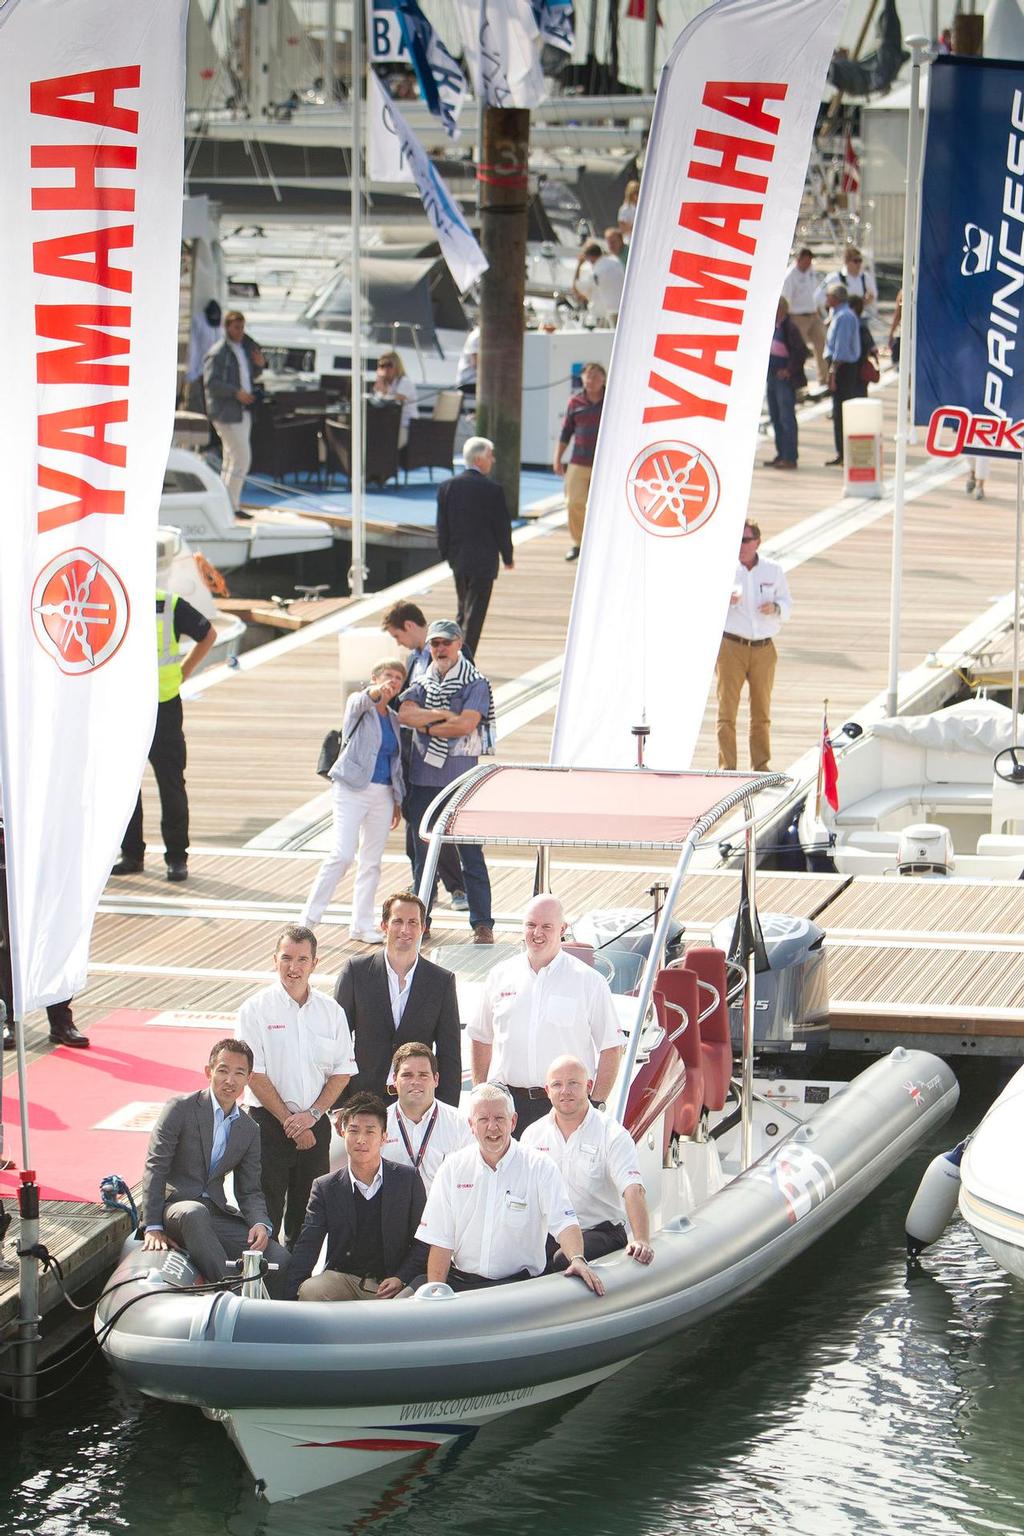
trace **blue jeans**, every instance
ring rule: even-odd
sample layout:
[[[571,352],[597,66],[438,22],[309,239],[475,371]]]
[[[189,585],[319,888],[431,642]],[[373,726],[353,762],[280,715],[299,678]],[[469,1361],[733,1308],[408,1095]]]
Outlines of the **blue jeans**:
[[[463,872],[465,891],[469,906],[469,919],[472,926],[492,926],[490,882],[482,849],[476,844],[456,845]],[[426,808],[438,793],[438,786],[413,785],[408,786],[405,803],[405,812],[413,832],[413,858],[415,883],[418,891],[422,879],[426,858],[428,845],[419,838],[418,829]],[[428,921],[435,896],[437,883],[436,876],[427,903]]]
[[[798,456],[798,433],[795,406],[795,394],[791,380],[769,373],[767,383],[767,397],[770,417],[775,437],[777,454],[783,461],[796,463]]]

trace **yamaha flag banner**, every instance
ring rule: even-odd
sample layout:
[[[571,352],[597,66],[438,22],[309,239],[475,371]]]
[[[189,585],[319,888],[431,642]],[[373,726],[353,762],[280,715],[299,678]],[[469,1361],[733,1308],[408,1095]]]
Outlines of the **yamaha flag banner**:
[[[1021,307],[1024,288],[1024,64],[968,57],[942,56],[932,62],[922,183],[921,238],[916,305],[915,422],[928,428],[927,451],[943,458],[969,453],[1020,459],[1024,446],[1024,342],[1021,332]]]
[[[454,199],[423,148],[375,73],[371,71],[369,106],[369,161],[371,177],[376,180],[411,181],[417,186],[425,212],[437,235],[443,257],[461,293],[477,281],[488,268],[488,262]]]
[[[631,729],[645,717],[651,729],[645,758],[651,767],[671,769],[689,766],[700,729],[737,565],[777,305],[801,200],[815,119],[846,0],[719,0],[683,31],[661,75],[598,440],[552,749],[553,763],[626,768],[636,760]]]
[[[0,267],[7,275],[4,366],[0,373],[0,446],[4,475],[3,557],[0,561],[0,762],[16,1013],[71,997],[84,984],[92,919],[134,804],[153,733],[156,706],[155,539],[164,469],[171,438],[176,380],[183,157],[184,52],[187,0],[35,0],[14,4],[0,4],[0,110],[2,117]]]

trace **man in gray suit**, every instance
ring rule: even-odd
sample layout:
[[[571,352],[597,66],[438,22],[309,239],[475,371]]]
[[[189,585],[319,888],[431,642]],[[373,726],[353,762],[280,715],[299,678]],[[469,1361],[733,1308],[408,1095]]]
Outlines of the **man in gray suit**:
[[[250,1047],[243,1041],[223,1038],[213,1046],[205,1071],[209,1087],[167,1102],[150,1137],[143,1188],[144,1250],[163,1251],[175,1244],[185,1249],[206,1279],[211,1282],[228,1277],[227,1260],[238,1260],[247,1248],[264,1253],[268,1262],[280,1265],[267,1279],[268,1290],[275,1296],[283,1294],[289,1252],[271,1239],[272,1230],[261,1185],[260,1131],[254,1121],[240,1110],[238,1102],[248,1082],[254,1060]],[[229,1172],[233,1174],[235,1194],[240,1210],[228,1203],[222,1181]]]
[[[344,1012],[352,1033],[358,1073],[350,1079],[339,1103],[344,1104],[356,1093],[369,1092],[386,1101],[392,1059],[397,1048],[408,1042],[417,1041],[431,1048],[438,1062],[439,1084],[436,1097],[457,1107],[462,1084],[461,1027],[454,974],[420,956],[419,946],[424,930],[425,906],[417,895],[404,891],[386,898],[381,927],[385,937],[384,950],[351,958],[342,965],[334,995]]]

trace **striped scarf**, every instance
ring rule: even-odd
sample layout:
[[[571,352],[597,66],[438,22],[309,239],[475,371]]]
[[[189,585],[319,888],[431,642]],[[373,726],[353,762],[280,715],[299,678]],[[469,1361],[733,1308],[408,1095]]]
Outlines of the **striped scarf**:
[[[496,727],[493,693],[490,683],[461,653],[456,663],[442,679],[433,665],[418,681],[424,690],[424,707],[428,709],[450,709],[457,693],[473,682],[484,681],[488,690],[488,709],[478,728],[481,739],[479,755],[492,755],[495,749]],[[451,740],[430,736],[423,760],[435,768],[444,767],[453,745]]]

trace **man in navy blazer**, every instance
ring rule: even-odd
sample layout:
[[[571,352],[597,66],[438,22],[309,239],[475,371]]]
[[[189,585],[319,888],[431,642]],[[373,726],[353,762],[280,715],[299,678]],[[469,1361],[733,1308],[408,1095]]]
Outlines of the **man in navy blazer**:
[[[356,1092],[370,1092],[386,1100],[392,1059],[398,1047],[411,1041],[429,1045],[438,1061],[439,1085],[436,1097],[457,1107],[462,1086],[461,1025],[454,974],[420,956],[419,945],[424,929],[425,908],[419,897],[408,891],[390,896],[384,903],[381,927],[385,937],[384,950],[348,959],[339,973],[334,996],[345,1013],[352,1035],[358,1071],[350,1080],[339,1102],[346,1104]]]
[[[262,1189],[260,1130],[254,1121],[240,1110],[238,1102],[248,1082],[254,1060],[249,1046],[241,1040],[223,1039],[214,1044],[205,1070],[209,1087],[166,1103],[151,1134],[146,1162],[143,1191],[144,1249],[158,1251],[177,1245],[185,1249],[208,1282],[228,1277],[228,1260],[238,1260],[247,1248],[263,1252],[268,1262],[280,1266],[266,1278],[270,1294],[282,1294],[289,1252],[272,1240],[272,1229]],[[231,1172],[238,1209],[227,1201],[222,1180]]]
[[[439,485],[437,500],[436,538],[442,559],[447,560],[453,572],[458,603],[457,620],[463,632],[466,648],[475,658],[500,560],[509,571],[515,567],[510,518],[503,488],[489,476],[495,461],[493,444],[485,438],[473,437],[467,441],[462,452],[466,470]]]
[[[414,1169],[382,1160],[381,1152],[386,1130],[386,1111],[382,1102],[372,1094],[358,1094],[343,1108],[338,1118],[348,1157],[347,1167],[314,1180],[303,1228],[293,1250],[286,1291],[288,1298],[309,1301],[386,1300],[397,1296],[426,1270],[427,1248],[415,1238],[426,1199],[424,1184]],[[320,1275],[310,1278],[326,1238],[326,1267]]]

